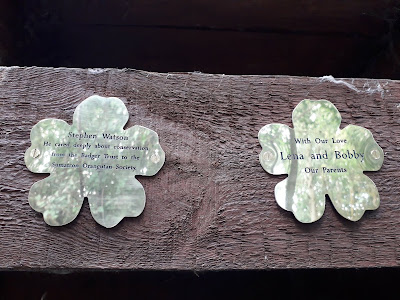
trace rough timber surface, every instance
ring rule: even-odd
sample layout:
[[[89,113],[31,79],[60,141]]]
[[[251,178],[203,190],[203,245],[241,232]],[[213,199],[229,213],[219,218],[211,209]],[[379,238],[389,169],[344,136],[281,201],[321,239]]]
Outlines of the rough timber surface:
[[[400,155],[400,82],[391,80],[316,78],[277,76],[232,76],[191,73],[163,74],[132,70],[102,69],[0,68],[0,145],[1,149],[0,164],[0,269],[28,270],[79,269],[213,270],[252,269],[382,267],[399,266],[400,260]],[[24,163],[24,152],[30,145],[29,134],[33,125],[43,118],[59,118],[71,123],[74,110],[81,101],[93,94],[119,97],[124,101],[131,115],[128,127],[138,123],[158,132],[161,144],[166,153],[166,164],[155,177],[137,177],[146,190],[147,202],[143,214],[137,218],[126,218],[114,229],[104,229],[93,220],[86,201],[76,220],[66,226],[57,228],[46,225],[41,216],[30,208],[27,199],[31,185],[46,176],[29,172]],[[278,122],[292,126],[291,115],[293,108],[304,98],[313,99],[326,99],[334,103],[342,115],[342,128],[350,123],[370,129],[386,156],[381,171],[366,174],[375,182],[381,196],[381,205],[378,210],[366,213],[358,223],[347,221],[338,214],[328,200],[323,218],[312,224],[302,224],[296,221],[291,213],[280,209],[274,200],[274,186],[286,176],[271,176],[263,170],[257,157],[261,149],[257,139],[258,129],[269,123]]]

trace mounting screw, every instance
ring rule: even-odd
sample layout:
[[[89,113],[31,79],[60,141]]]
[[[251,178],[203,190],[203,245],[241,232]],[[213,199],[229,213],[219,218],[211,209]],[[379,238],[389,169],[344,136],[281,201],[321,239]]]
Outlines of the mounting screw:
[[[32,148],[31,154],[30,152],[31,157],[36,158],[40,156],[40,152],[39,149],[34,148],[33,150]]]
[[[160,156],[157,154],[153,154],[150,159],[152,159],[150,160],[154,163],[158,163],[160,160]]]
[[[274,159],[275,156],[273,152],[271,151],[266,151],[263,155],[263,159],[266,161],[270,161]]]
[[[373,158],[377,160],[378,159],[380,158],[380,154],[378,150],[375,149],[370,152],[370,153]]]

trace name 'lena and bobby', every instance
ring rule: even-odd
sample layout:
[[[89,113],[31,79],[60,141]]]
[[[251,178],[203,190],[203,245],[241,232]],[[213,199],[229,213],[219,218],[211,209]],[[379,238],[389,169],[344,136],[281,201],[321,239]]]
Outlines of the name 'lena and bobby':
[[[360,160],[360,162],[364,162],[364,153],[359,153],[354,150],[346,150],[344,151],[334,150],[332,154],[336,160]],[[315,144],[326,144],[330,143],[335,144],[347,144],[347,139],[339,139],[333,138],[329,139],[319,138],[315,138],[314,141]],[[304,160],[305,156],[301,153],[293,154],[285,154],[282,152],[280,152],[280,160]],[[315,160],[326,160],[330,159],[327,149],[322,153],[311,153],[310,159]],[[347,169],[342,167],[338,168],[334,168],[322,167],[322,173],[346,173]],[[308,138],[294,138],[295,144],[310,144],[313,142]],[[304,168],[304,172],[307,173],[315,174],[319,173],[320,168],[309,167]]]

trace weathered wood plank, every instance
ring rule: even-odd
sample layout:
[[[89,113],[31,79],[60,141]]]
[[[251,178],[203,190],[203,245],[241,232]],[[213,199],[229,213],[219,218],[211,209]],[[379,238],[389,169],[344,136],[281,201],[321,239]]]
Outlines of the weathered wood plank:
[[[400,212],[399,206],[400,184],[399,158],[400,132],[400,82],[388,80],[316,78],[277,76],[238,76],[212,75],[199,73],[165,74],[131,70],[101,69],[97,70],[34,68],[0,68],[0,122],[1,126],[0,189],[0,269],[154,269],[203,270],[309,268],[387,267],[399,266]],[[125,102],[131,115],[128,126],[139,124],[158,131],[161,144],[166,153],[166,164],[156,176],[139,178],[146,191],[147,201],[145,210],[140,217],[125,219],[113,229],[102,228],[92,219],[86,202],[75,222],[60,228],[46,226],[41,216],[30,208],[27,199],[30,186],[45,176],[29,172],[24,164],[23,154],[30,144],[29,133],[34,124],[44,118],[59,118],[71,123],[75,106],[92,94],[120,97]],[[291,113],[296,104],[304,98],[331,100],[342,114],[342,126],[353,124],[369,128],[386,155],[382,170],[367,174],[376,184],[381,196],[381,205],[378,210],[366,213],[360,221],[355,223],[347,221],[336,213],[328,200],[323,218],[314,224],[301,224],[289,213],[279,208],[274,199],[274,187],[285,176],[271,176],[263,170],[258,160],[259,146],[257,138],[258,130],[265,124],[279,122],[292,126]]]

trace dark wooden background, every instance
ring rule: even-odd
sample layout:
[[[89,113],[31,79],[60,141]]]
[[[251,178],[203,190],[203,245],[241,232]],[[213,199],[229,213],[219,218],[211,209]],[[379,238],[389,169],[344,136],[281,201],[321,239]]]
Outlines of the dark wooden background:
[[[398,0],[379,1],[373,0],[326,0],[322,2],[313,0],[296,1],[292,0],[270,1],[241,0],[237,1],[189,0],[150,0],[145,1],[119,0],[74,0],[64,1],[42,0],[1,0],[0,5],[0,57],[3,65],[85,67],[127,67],[157,72],[198,71],[208,73],[322,76],[383,78],[400,79],[400,4]]]
[[[398,0],[254,1],[202,1],[48,0],[0,0],[0,65],[84,68],[80,69],[54,69],[18,68],[0,69],[0,270],[0,299],[62,299],[128,297],[176,299],[221,297],[244,298],[267,297],[276,292],[285,297],[321,295],[327,299],[373,296],[398,299],[399,261],[399,83],[388,79],[400,79],[400,4]],[[49,228],[27,203],[27,194],[31,185],[45,176],[30,173],[24,166],[22,156],[29,143],[29,130],[40,118],[55,117],[71,122],[74,109],[78,103],[93,93],[122,97],[132,115],[130,124],[139,123],[157,130],[167,154],[167,163],[158,176],[139,179],[146,189],[148,202],[143,215],[136,219],[127,219],[110,231],[100,227],[93,221],[86,202],[75,222],[63,228]],[[291,123],[291,111],[298,102],[306,97],[311,99],[324,98],[333,102],[342,114],[342,126],[351,123],[369,128],[386,153],[384,165],[380,171],[367,174],[375,181],[382,199],[381,206],[377,211],[366,213],[360,222],[352,223],[339,216],[328,200],[324,217],[313,225],[303,225],[276,205],[272,187],[285,176],[269,176],[259,165],[257,155],[260,150],[256,137],[259,127],[270,122]],[[285,75],[306,77],[232,76],[228,75]],[[129,68],[149,71],[105,70],[101,68]],[[351,78],[382,78],[382,81]],[[88,270],[116,270],[105,273]],[[190,72],[227,74],[211,75]]]
[[[399,263],[399,227],[400,217],[399,202],[400,82],[388,80],[338,79],[274,76],[239,76],[192,73],[159,73],[130,70],[70,69],[34,68],[4,68],[0,71],[1,127],[1,148],[0,168],[2,179],[0,186],[2,202],[0,209],[2,232],[0,239],[2,250],[0,265],[2,269],[104,269],[191,270],[270,269],[380,267],[396,267]],[[155,177],[139,178],[146,191],[147,201],[145,211],[140,217],[126,219],[114,229],[106,229],[94,223],[86,203],[75,222],[60,228],[49,227],[43,221],[41,215],[33,211],[27,203],[28,192],[31,185],[44,176],[31,173],[24,165],[24,152],[30,146],[29,133],[33,125],[43,118],[59,118],[71,123],[75,107],[87,97],[95,93],[105,96],[115,96],[124,100],[131,115],[128,126],[140,124],[158,132],[161,144],[166,154],[166,164]],[[354,223],[343,219],[329,203],[321,220],[312,224],[300,224],[291,214],[278,207],[274,198],[274,187],[285,176],[271,176],[263,170],[257,157],[261,149],[257,139],[258,130],[266,124],[279,122],[291,126],[291,112],[303,98],[331,100],[342,114],[342,126],[353,124],[370,129],[385,154],[385,161],[381,170],[367,174],[376,184],[381,197],[381,206],[377,211],[367,212],[361,221]]]

